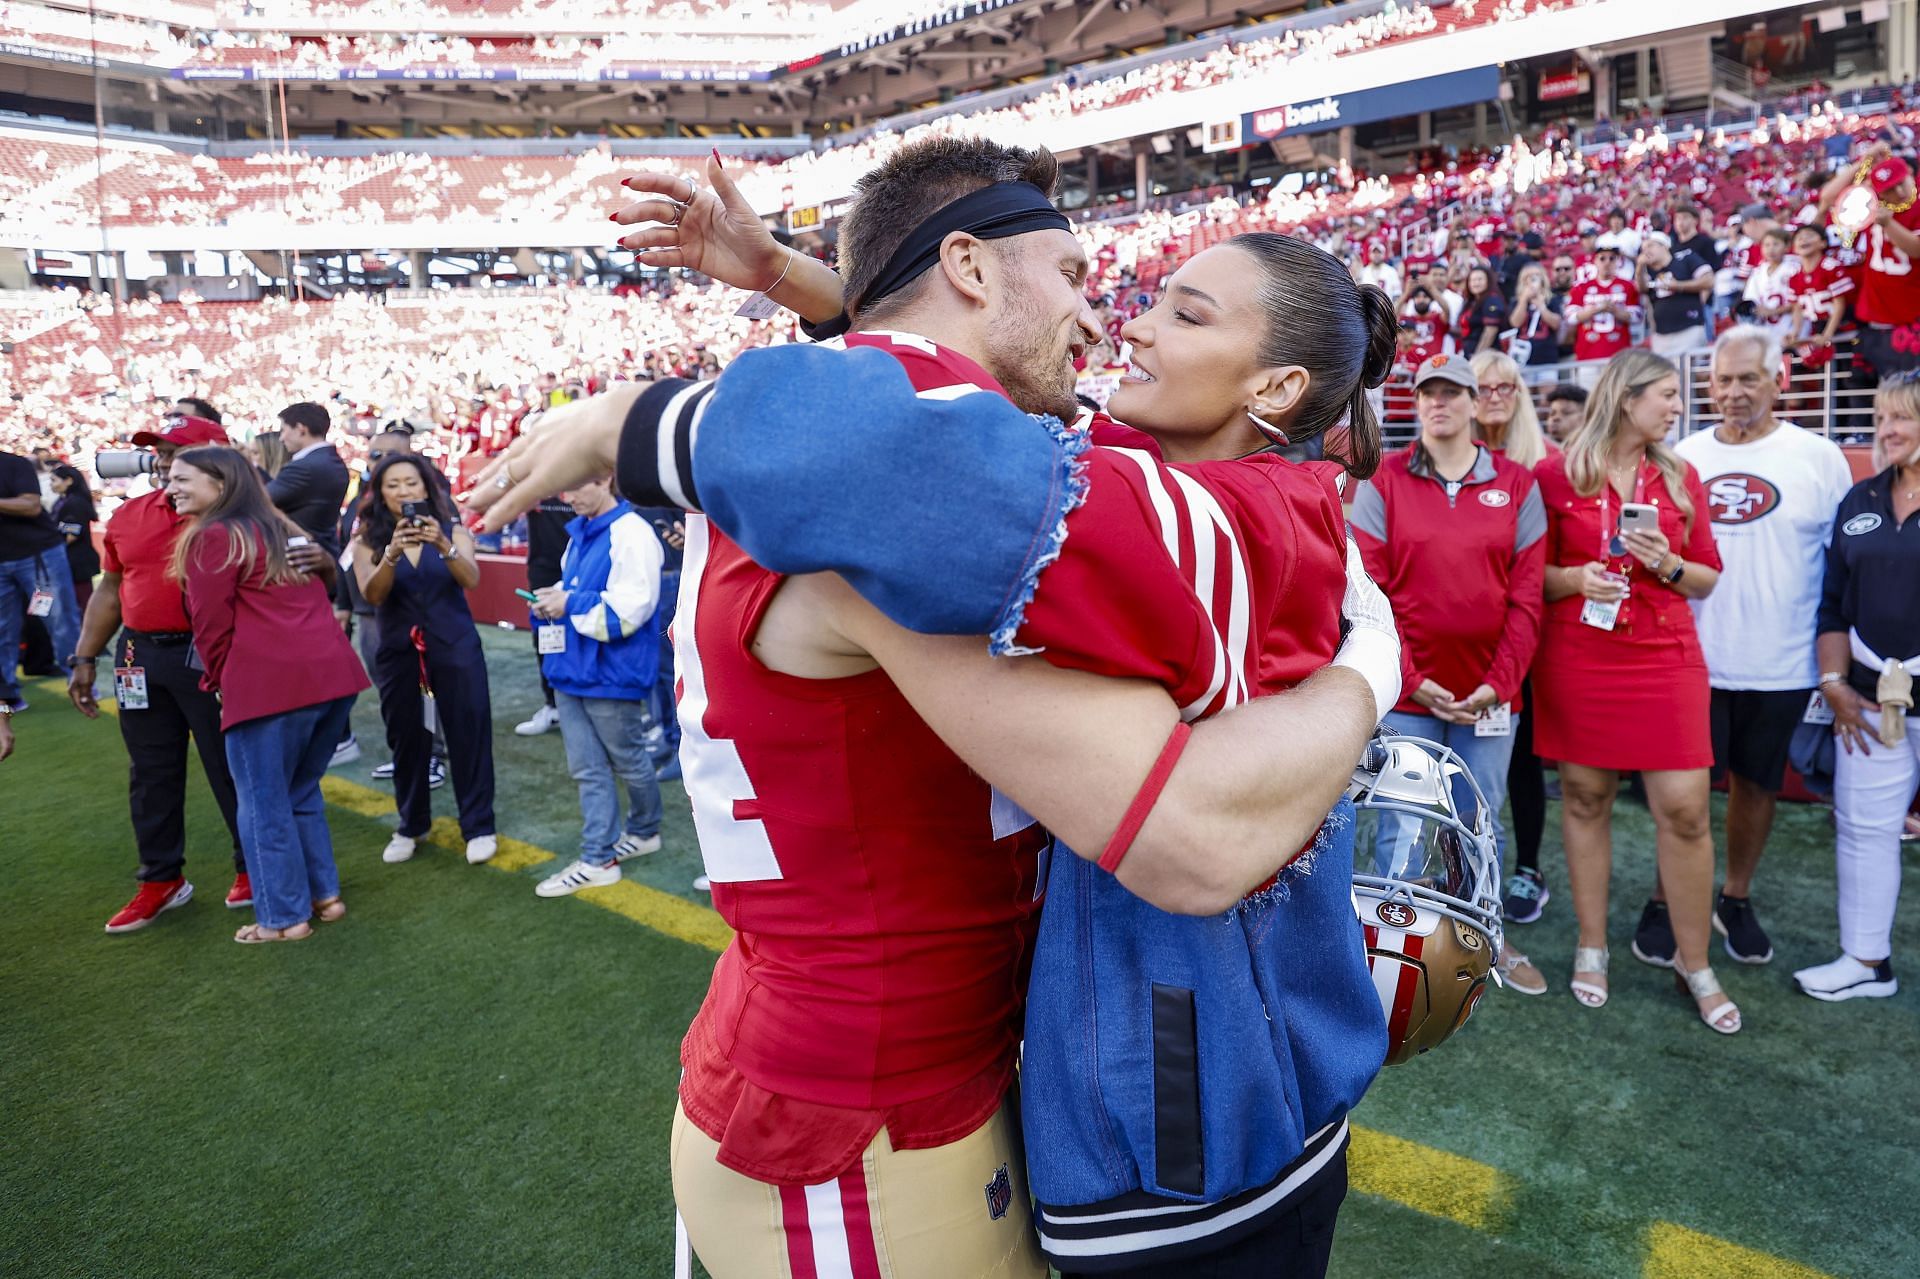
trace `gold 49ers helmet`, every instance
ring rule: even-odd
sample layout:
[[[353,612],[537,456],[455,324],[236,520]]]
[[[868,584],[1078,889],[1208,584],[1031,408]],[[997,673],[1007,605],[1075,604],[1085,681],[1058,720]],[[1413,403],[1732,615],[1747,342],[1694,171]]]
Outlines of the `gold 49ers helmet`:
[[[1468,1019],[1491,980],[1498,981],[1496,964],[1503,941],[1499,892],[1499,864],[1491,814],[1463,759],[1449,748],[1417,738],[1383,735],[1371,741],[1349,794],[1356,806],[1354,901],[1363,927],[1370,971],[1388,1021],[1388,1064],[1400,1064],[1441,1044]]]

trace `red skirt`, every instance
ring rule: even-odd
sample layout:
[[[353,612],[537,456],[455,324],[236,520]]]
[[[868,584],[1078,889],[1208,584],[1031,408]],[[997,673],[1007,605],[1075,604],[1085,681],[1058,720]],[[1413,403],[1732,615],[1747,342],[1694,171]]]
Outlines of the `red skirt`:
[[[1532,668],[1534,750],[1540,758],[1617,771],[1683,770],[1712,767],[1709,677],[1697,637],[1674,630],[1659,630],[1643,637],[1550,620],[1542,628],[1541,643]]]

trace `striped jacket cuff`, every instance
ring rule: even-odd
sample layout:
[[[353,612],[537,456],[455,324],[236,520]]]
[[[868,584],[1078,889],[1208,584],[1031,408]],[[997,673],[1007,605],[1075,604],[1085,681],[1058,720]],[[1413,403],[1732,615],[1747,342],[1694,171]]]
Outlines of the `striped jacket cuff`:
[[[665,378],[651,385],[630,407],[622,429],[616,462],[616,478],[621,495],[637,505],[672,506],[691,511],[701,511],[693,470],[693,449],[700,419],[717,383]]]

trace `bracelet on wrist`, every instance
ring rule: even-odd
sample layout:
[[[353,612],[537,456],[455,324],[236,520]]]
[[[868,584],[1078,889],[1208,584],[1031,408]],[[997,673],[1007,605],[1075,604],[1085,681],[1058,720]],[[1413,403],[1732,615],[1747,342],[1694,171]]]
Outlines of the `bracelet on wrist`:
[[[76,654],[68,656],[66,663],[69,667],[81,664],[93,665],[97,664],[97,656],[83,656]]]

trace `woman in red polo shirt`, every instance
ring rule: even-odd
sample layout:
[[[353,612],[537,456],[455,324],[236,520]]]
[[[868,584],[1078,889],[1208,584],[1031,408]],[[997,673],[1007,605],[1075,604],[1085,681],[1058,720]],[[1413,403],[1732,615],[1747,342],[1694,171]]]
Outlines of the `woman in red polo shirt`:
[[[183,586],[197,651],[204,665],[203,687],[219,693],[225,749],[237,792],[241,841],[253,890],[256,922],[237,931],[241,943],[299,940],[311,935],[310,917],[333,921],[345,915],[319,783],[345,727],[353,696],[370,684],[333,614],[326,585],[290,564],[288,538],[302,532],[275,509],[251,462],[232,448],[208,446],[185,450],[174,458],[166,492],[178,512],[193,517],[173,553],[172,574]]]
[[[1608,1000],[1606,920],[1612,855],[1610,817],[1620,772],[1641,771],[1656,829],[1656,849],[1677,943],[1676,974],[1711,1030],[1730,1035],[1740,1028],[1739,1011],[1721,989],[1707,962],[1713,862],[1708,813],[1708,774],[1713,758],[1709,728],[1707,671],[1688,601],[1711,593],[1721,568],[1698,473],[1663,442],[1682,408],[1679,374],[1670,362],[1637,348],[1612,357],[1594,390],[1583,427],[1535,470],[1548,521],[1543,635],[1532,678],[1536,701],[1535,747],[1540,757],[1559,760],[1569,881],[1580,926],[1571,988],[1584,1005],[1597,1008]]]

